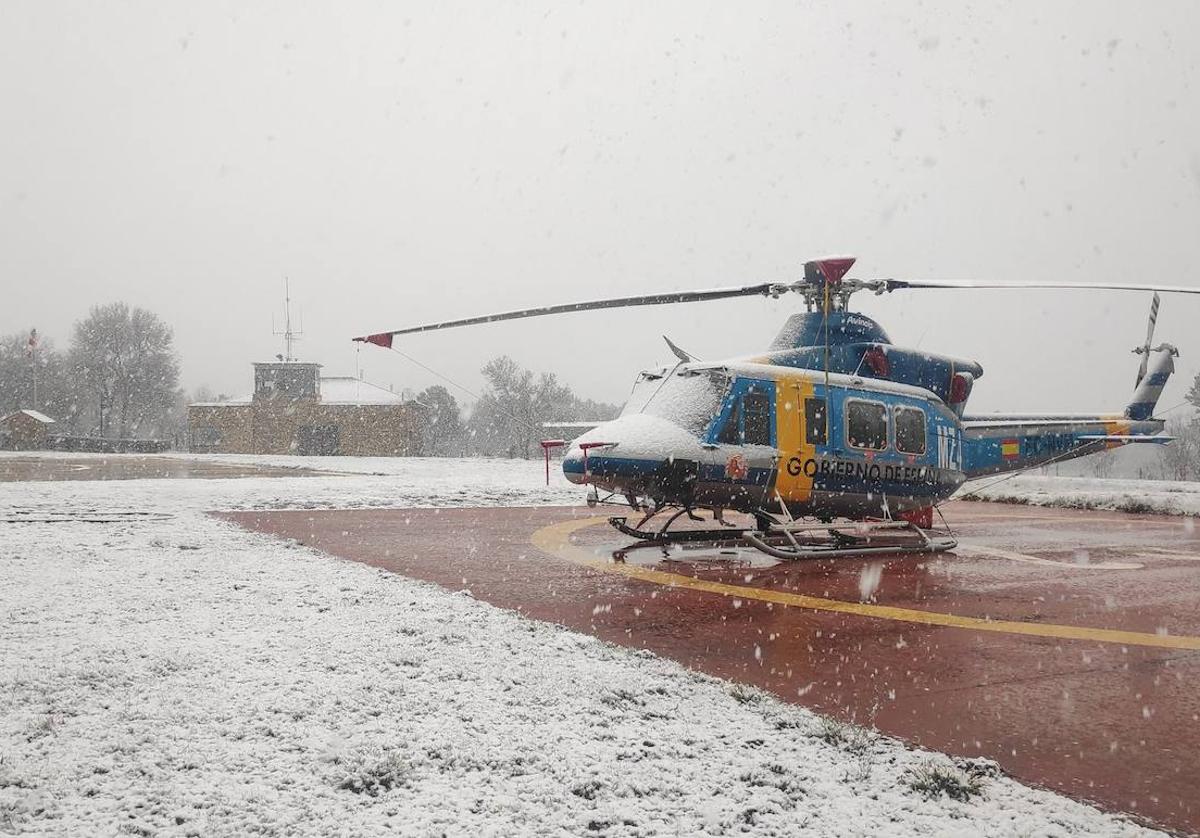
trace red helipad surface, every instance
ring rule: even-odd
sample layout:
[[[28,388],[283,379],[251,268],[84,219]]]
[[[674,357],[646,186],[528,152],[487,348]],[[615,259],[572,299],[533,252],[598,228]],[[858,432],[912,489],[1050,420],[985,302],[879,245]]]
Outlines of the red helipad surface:
[[[1188,519],[961,503],[945,508],[964,545],[954,554],[778,563],[752,550],[636,550],[625,565],[611,563],[612,550],[629,544],[586,508],[227,512],[224,516],[256,530],[292,538],[333,554],[472,593],[477,598],[630,646],[646,648],[708,673],[761,686],[784,698],[944,752],[993,757],[1013,776],[1178,830],[1200,833],[1200,533]]]

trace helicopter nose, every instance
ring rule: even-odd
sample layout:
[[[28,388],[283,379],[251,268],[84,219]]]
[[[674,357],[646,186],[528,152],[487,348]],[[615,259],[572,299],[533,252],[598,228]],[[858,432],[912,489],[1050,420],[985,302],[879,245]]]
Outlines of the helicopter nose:
[[[574,484],[584,484],[592,481],[598,471],[602,473],[611,470],[606,467],[605,453],[619,447],[619,436],[618,429],[613,427],[617,421],[603,423],[585,434],[575,441],[563,459],[562,468],[567,480]]]
[[[581,453],[574,451],[563,458],[562,465],[563,473],[569,482],[577,485],[585,482],[584,475],[583,458]]]
[[[665,418],[642,414],[630,414],[601,424],[577,439],[568,451],[563,461],[563,472],[569,482],[576,484],[593,484],[612,491],[639,491],[643,485],[664,463],[677,460],[700,461],[705,455],[699,438]]]

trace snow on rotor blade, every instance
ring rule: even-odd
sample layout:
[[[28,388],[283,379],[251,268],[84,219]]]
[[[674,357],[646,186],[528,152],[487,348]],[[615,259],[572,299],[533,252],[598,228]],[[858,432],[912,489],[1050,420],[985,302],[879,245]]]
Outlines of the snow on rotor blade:
[[[869,287],[875,287],[880,291],[892,291],[904,289],[934,288],[939,289],[1059,289],[1145,291],[1169,293],[1200,294],[1200,287],[1114,283],[1079,283],[1036,281],[944,280],[910,280],[882,279],[862,281]]]
[[[600,309],[695,302],[759,295],[777,297],[789,290],[787,285],[775,283],[764,283],[758,285],[697,291],[687,291],[607,299],[525,309],[426,324],[354,338],[355,341],[378,342],[370,339],[388,335],[392,336],[489,323],[507,320]]]

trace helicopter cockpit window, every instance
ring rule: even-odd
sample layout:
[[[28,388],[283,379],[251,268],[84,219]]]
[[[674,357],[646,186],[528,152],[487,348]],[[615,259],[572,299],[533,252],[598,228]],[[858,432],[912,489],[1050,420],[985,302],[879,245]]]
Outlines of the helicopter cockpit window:
[[[847,442],[851,447],[872,450],[883,450],[887,448],[887,409],[882,403],[858,400],[847,400],[846,405],[846,424]]]
[[[924,411],[918,408],[897,406],[894,410],[895,434],[895,441],[897,452],[916,455],[924,454],[926,450],[926,419]]]
[[[722,370],[706,369],[684,369],[671,374],[643,373],[638,379],[621,415],[641,413],[667,419],[699,437],[703,435],[717,411],[728,386],[728,377]]]
[[[734,399],[730,412],[718,436],[718,442],[722,444],[730,444],[734,445],[741,444],[741,399]]]

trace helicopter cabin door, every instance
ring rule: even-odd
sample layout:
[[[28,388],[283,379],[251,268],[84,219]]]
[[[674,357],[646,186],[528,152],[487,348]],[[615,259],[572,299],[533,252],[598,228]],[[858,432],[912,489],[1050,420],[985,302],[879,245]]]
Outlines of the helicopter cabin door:
[[[769,501],[773,487],[778,454],[775,443],[776,425],[776,386],[774,381],[738,378],[733,381],[709,440],[718,474],[718,484],[723,487],[724,502],[739,508],[753,509]]]
[[[779,450],[778,471],[774,488],[783,500],[788,503],[804,504],[810,501],[819,450],[826,448],[829,433],[827,404],[823,392],[819,393],[813,382],[800,380],[791,382],[777,381],[777,446]]]

